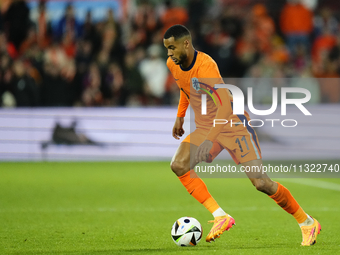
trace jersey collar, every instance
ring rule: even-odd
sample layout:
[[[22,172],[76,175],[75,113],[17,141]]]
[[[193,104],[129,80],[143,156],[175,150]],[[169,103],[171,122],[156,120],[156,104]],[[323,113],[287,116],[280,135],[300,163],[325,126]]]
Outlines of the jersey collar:
[[[195,50],[194,56],[193,60],[191,64],[188,68],[184,68],[180,65],[181,70],[183,71],[187,71],[191,70],[194,65],[196,61],[197,55],[197,51]]]

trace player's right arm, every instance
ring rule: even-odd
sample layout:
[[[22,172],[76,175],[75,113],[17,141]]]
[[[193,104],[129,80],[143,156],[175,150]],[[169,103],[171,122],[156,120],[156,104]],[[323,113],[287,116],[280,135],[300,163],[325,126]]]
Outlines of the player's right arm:
[[[185,132],[183,128],[184,121],[184,117],[177,117],[172,131],[172,135],[175,139],[179,140],[180,138]]]
[[[172,135],[175,139],[179,140],[181,136],[185,133],[184,128],[183,130],[184,119],[187,109],[189,105],[189,101],[186,94],[185,94],[182,89],[180,92],[180,100],[179,100],[177,116],[174,126],[173,125]],[[171,61],[168,57],[167,64],[167,66],[172,74]]]
[[[185,93],[181,90],[180,93],[180,98],[178,108],[177,116],[172,132],[173,137],[178,140],[180,139],[180,138],[185,132],[183,128],[185,113],[186,115],[186,111],[189,105],[189,102],[187,98],[186,97]]]

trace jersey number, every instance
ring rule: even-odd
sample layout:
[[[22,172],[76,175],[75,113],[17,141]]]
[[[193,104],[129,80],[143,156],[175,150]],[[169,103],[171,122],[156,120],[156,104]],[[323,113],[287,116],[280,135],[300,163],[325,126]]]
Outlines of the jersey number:
[[[244,142],[247,148],[248,151],[249,149],[249,147],[247,142],[245,136],[243,136],[240,142],[239,138],[237,138],[235,143],[238,143],[239,147],[241,151],[242,153],[243,151],[243,147],[242,149],[241,141],[245,141]]]

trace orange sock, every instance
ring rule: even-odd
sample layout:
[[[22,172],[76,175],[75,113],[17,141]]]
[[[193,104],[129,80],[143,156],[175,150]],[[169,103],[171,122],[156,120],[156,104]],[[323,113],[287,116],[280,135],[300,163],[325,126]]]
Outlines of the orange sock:
[[[299,224],[303,223],[307,218],[307,215],[300,206],[291,194],[288,189],[284,187],[284,186],[277,182],[278,186],[278,188],[275,194],[270,196],[276,203],[286,211],[291,214],[292,214]]]
[[[192,195],[196,200],[202,204],[212,213],[218,209],[220,207],[214,199],[210,194],[205,184],[196,174],[193,170],[192,170],[181,176],[178,177],[181,182],[185,188],[186,188],[190,195]]]

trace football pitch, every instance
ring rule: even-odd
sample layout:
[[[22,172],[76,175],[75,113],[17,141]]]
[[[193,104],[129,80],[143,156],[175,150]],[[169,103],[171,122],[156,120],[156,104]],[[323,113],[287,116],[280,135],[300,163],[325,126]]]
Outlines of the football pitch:
[[[265,195],[256,191],[247,178],[231,179],[204,179],[210,192],[223,208],[236,219],[236,226],[213,243],[206,243],[204,239],[212,226],[207,221],[213,219],[210,213],[190,196],[169,168],[169,162],[102,162],[80,163],[45,163],[0,163],[0,254],[179,254],[339,254],[340,248],[340,179],[279,179],[281,183],[288,188],[307,213],[318,219],[322,226],[322,231],[315,246],[309,247],[300,247],[301,232],[294,218],[285,212]],[[170,232],[173,222],[183,216],[190,216],[199,220],[203,228],[203,240],[195,247],[177,247],[171,238]]]

